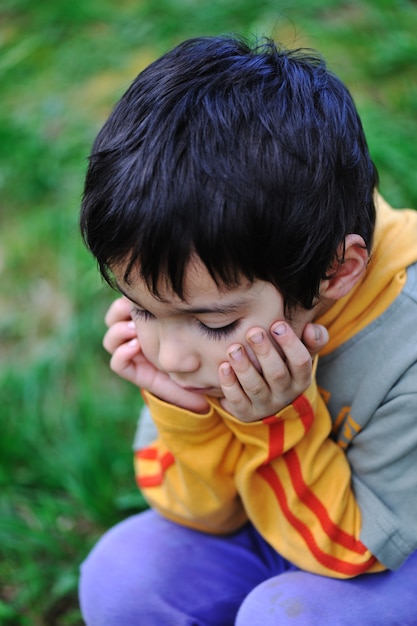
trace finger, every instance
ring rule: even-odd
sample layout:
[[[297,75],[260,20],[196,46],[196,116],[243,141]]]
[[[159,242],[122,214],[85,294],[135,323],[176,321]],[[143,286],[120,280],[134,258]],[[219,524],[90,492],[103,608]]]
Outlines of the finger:
[[[256,368],[252,362],[243,346],[237,344],[231,346],[228,351],[229,362],[244,392],[253,404],[257,404],[263,401],[269,397],[270,390],[263,376]]]
[[[327,329],[323,326],[318,324],[308,323],[304,329],[302,337],[302,340],[306,346],[310,353],[312,357],[316,356],[325,346],[328,342],[329,336]]]
[[[290,384],[291,380],[290,373],[287,364],[287,359],[280,347],[273,343],[265,331],[261,328],[255,327],[248,332],[246,337],[251,348],[256,357],[257,361],[260,365],[263,377],[267,381],[270,388],[276,390],[277,384],[284,389]]]
[[[245,413],[249,406],[249,401],[243,390],[235,373],[229,362],[224,362],[219,367],[219,382],[225,399],[221,401],[222,406],[230,413],[238,417],[240,415]]]
[[[131,319],[131,311],[132,305],[127,298],[123,296],[113,301],[105,315],[105,324],[109,327],[117,322]]]
[[[134,362],[135,357],[140,353],[140,347],[137,339],[133,339],[119,347],[114,353],[110,361],[110,366],[111,370],[123,378],[136,384],[137,368]]]
[[[279,346],[286,360],[286,365],[289,371],[292,381],[296,384],[302,387],[310,383],[312,367],[312,359],[308,350],[289,325],[284,322],[278,322],[271,327],[271,334]]]
[[[123,321],[121,322],[116,322],[108,329],[103,338],[103,346],[108,353],[113,354],[118,347],[136,337],[136,329],[133,321]]]

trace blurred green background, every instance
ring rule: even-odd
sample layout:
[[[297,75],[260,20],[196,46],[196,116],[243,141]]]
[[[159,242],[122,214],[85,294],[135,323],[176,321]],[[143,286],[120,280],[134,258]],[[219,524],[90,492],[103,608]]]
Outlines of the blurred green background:
[[[2,0],[0,7],[0,555],[0,625],[82,625],[77,603],[76,591],[79,562],[105,529],[144,505],[134,483],[130,448],[140,401],[138,392],[112,374],[101,341],[104,329],[103,315],[114,294],[100,282],[94,263],[81,244],[77,224],[86,158],[94,137],[112,107],[134,77],[148,63],[181,40],[192,36],[233,32],[270,35],[292,47],[312,47],[322,52],[335,72],[348,84],[355,98],[365,126],[371,151],[380,173],[382,192],[394,206],[417,206],[416,162],[417,158],[417,3],[409,1],[368,0],[343,2],[335,0],[238,0],[234,1],[160,0]]]

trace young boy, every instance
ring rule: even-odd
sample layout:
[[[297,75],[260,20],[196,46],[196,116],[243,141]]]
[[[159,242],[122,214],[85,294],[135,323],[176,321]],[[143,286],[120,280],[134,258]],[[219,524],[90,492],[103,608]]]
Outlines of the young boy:
[[[152,509],[123,522],[105,535],[83,565],[80,586],[81,607],[87,626],[150,626],[329,624],[416,625],[415,593],[417,578],[417,212],[391,210],[376,192],[377,179],[356,109],[346,88],[313,53],[280,49],[267,40],[253,47],[235,36],[187,40],[142,71],[116,107],[95,141],[86,181],[81,220],[82,233],[105,278],[125,296],[110,308],[105,346],[112,354],[112,369],[140,387],[159,434],[155,441],[135,453],[137,481]]]

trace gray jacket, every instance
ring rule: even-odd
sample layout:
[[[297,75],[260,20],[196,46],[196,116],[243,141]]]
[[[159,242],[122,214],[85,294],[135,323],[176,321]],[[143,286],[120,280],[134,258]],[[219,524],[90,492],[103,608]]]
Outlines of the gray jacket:
[[[396,569],[417,547],[417,263],[407,269],[407,282],[400,295],[387,310],[372,323],[331,353],[321,358],[318,365],[317,380],[320,387],[326,391],[331,391],[328,407],[334,424],[338,421],[333,438],[345,449],[351,467],[354,492],[362,514],[361,540],[374,555],[390,569]]]

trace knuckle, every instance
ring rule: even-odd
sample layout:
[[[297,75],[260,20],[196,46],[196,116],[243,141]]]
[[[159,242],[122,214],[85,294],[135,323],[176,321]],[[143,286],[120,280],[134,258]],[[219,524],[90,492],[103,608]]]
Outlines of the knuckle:
[[[255,397],[260,395],[264,392],[265,386],[262,381],[259,381],[247,387],[248,394]]]
[[[111,338],[107,335],[105,335],[103,339],[102,344],[104,348],[108,353],[112,354],[113,352],[113,348]]]
[[[244,399],[240,397],[235,395],[236,396],[229,397],[228,400],[233,406],[237,408],[240,407],[244,406]]]
[[[275,354],[276,350],[272,345],[271,343],[268,343],[265,341],[259,344],[258,344],[251,342],[251,347],[257,356],[262,356],[263,358],[267,358]]]
[[[109,366],[112,371],[116,373],[117,373],[119,369],[118,364],[118,359],[113,355],[110,360]]]
[[[302,355],[297,359],[297,367],[301,369],[311,368],[312,362],[311,354],[307,353]]]
[[[270,377],[273,382],[282,384],[288,380],[288,372],[286,369],[280,368],[275,370],[271,373]]]

